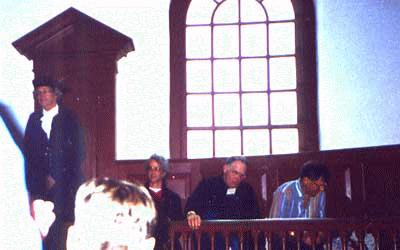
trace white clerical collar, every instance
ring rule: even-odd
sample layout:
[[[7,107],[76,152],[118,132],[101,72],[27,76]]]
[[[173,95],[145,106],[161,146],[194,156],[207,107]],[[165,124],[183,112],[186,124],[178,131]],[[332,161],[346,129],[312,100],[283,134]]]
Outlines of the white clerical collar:
[[[149,187],[149,189],[156,193],[162,190],[162,188],[157,188]]]
[[[236,188],[228,188],[226,194],[227,195],[235,195],[236,191]]]

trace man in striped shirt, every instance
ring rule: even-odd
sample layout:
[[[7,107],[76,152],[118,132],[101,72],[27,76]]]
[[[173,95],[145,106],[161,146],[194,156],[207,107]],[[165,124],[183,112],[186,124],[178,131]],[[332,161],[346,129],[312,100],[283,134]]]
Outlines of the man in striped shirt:
[[[326,197],[325,191],[329,178],[329,172],[325,165],[321,163],[313,161],[308,161],[302,166],[299,178],[298,179],[289,181],[279,186],[274,193],[273,200],[270,211],[270,218],[323,218],[327,215],[325,211]],[[307,235],[307,232],[304,232],[302,238],[301,249],[311,249],[311,237]],[[322,242],[322,234],[317,240],[317,244]],[[278,239],[276,244],[281,241]]]

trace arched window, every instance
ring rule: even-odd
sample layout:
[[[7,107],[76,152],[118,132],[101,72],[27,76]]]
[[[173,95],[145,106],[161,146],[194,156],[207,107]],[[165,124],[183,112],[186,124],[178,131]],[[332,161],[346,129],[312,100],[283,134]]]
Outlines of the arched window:
[[[171,9],[171,126],[170,141],[171,157],[184,158],[201,158],[224,157],[232,155],[262,155],[292,153],[318,149],[318,130],[316,118],[315,47],[314,21],[311,3],[307,4],[286,0],[192,0],[184,6],[172,2]],[[177,16],[175,8],[181,8],[186,15]]]

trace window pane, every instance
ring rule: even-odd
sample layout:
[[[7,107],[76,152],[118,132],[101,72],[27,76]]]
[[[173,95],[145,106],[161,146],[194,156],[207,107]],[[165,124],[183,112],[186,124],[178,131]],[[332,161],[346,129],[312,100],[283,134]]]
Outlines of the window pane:
[[[237,155],[241,155],[241,148],[240,131],[238,130],[216,130],[215,135],[215,156],[218,157],[225,157]]]
[[[187,58],[209,58],[211,55],[211,38],[210,27],[206,26],[206,27],[201,26],[199,27],[187,27],[186,30],[186,54]]]
[[[187,15],[186,24],[210,24],[211,20],[211,16],[216,5],[214,1],[210,0],[191,0],[188,11]]]
[[[202,24],[208,27],[196,26],[200,31],[191,31],[187,27],[187,36],[190,36],[193,45],[186,48],[188,59],[208,59],[187,61],[187,93],[201,93],[190,101],[192,95],[188,95],[187,100],[188,124],[191,123],[195,126],[209,127],[204,136],[198,136],[199,141],[206,137],[211,146],[205,146],[201,157],[223,157],[242,154],[249,155],[267,155],[271,153],[294,153],[299,151],[298,128],[279,128],[280,125],[297,125],[297,90],[295,31],[294,12],[291,0],[191,0],[186,24]],[[188,148],[188,157],[198,157],[193,155],[195,143],[192,143],[192,149]],[[274,130],[262,126],[278,125]],[[206,131],[188,131],[188,145],[190,132],[205,132]],[[266,23],[269,21],[284,21],[280,22]],[[193,114],[189,119],[189,112]],[[213,25],[211,30],[210,19]]]
[[[242,0],[240,1],[241,5],[240,7],[241,9],[241,21],[244,22],[255,22],[266,21],[266,15],[264,10],[262,6],[258,1],[254,0]]]
[[[293,7],[291,1],[292,0],[269,0],[267,1],[262,1],[266,8],[268,13],[269,20],[287,20],[294,19],[294,14]]]
[[[213,23],[229,23],[238,22],[239,18],[238,17],[238,1],[236,0],[227,0],[229,1],[224,1],[218,8],[215,13],[214,20],[213,18]]]
[[[215,57],[223,58],[230,57],[237,57],[239,54],[238,37],[239,39],[238,32],[238,26],[236,25],[228,25],[224,26],[216,26],[214,29],[214,39],[213,37],[214,44],[214,48],[213,52]]]
[[[267,59],[244,59],[241,61],[242,65],[242,90],[247,91],[263,91],[267,90]]]
[[[291,92],[287,92],[271,93],[270,97],[271,99],[271,124],[275,125],[292,124],[297,124],[297,103],[296,92],[292,91]]]
[[[248,130],[243,130],[243,150],[244,155],[268,155],[270,151],[269,148],[269,133],[267,129],[246,129]]]
[[[266,24],[253,24],[249,25],[241,25],[241,48],[242,56],[265,56],[267,53],[267,45],[266,38],[267,34]]]
[[[272,153],[275,154],[298,153],[299,150],[298,133],[297,129],[273,129],[272,132]]]
[[[295,57],[285,57],[283,58],[274,58],[270,59],[270,84],[271,90],[279,90],[296,89],[296,66]]]
[[[270,54],[273,55],[279,55],[294,54],[295,52],[295,37],[294,24],[295,23],[292,22],[288,23],[276,23],[270,24],[269,30],[270,38]]]
[[[214,63],[214,91],[219,92],[238,91],[239,89],[239,65],[238,60],[215,60]]]
[[[187,76],[187,80],[186,84],[187,92],[191,93],[200,92],[211,92],[211,62],[208,60],[199,60],[195,61],[187,61],[186,68]]]
[[[243,122],[243,125],[251,126],[258,125],[268,125],[268,97],[267,93],[254,93],[250,94],[243,94],[242,97]]]
[[[188,95],[187,98],[187,125],[188,127],[192,127],[211,126],[212,124],[211,99],[211,95]]]
[[[212,151],[213,149],[212,131],[209,130],[205,131],[197,131],[189,130],[187,134],[187,156],[189,159],[198,158],[207,158],[212,157],[213,153]]]
[[[240,115],[239,98],[239,94],[217,94],[214,98],[215,120],[215,125],[218,126],[238,126],[240,123],[239,117]]]

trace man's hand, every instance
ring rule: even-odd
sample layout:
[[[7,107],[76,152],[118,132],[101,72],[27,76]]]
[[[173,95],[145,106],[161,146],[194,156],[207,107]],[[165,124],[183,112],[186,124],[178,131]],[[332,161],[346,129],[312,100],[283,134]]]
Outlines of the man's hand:
[[[47,178],[46,186],[47,190],[49,190],[53,187],[56,182],[52,176],[48,175]]]
[[[198,215],[193,211],[189,211],[186,216],[188,223],[189,227],[193,229],[198,229],[200,227],[201,223],[201,217]]]
[[[53,211],[54,207],[54,204],[50,201],[46,201],[39,199],[32,201],[32,216],[43,238],[48,234],[49,229],[54,221],[55,219],[55,215]]]

